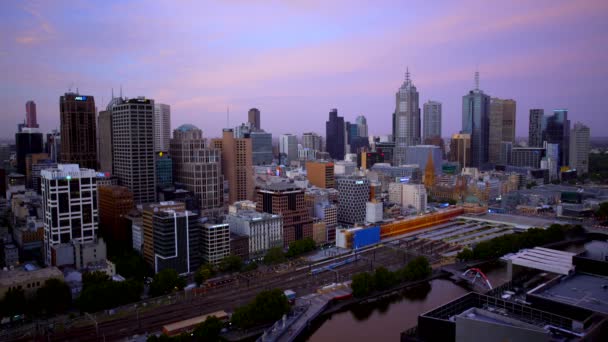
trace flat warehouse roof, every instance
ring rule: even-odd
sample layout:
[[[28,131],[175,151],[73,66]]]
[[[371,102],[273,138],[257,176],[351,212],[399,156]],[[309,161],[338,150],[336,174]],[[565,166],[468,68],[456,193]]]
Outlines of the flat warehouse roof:
[[[567,275],[574,271],[572,260],[575,253],[561,251],[538,247],[522,250],[514,254],[510,254],[503,256],[503,260],[510,260],[514,266],[515,265],[531,268],[564,275]]]
[[[608,278],[595,275],[578,273],[572,276],[567,277],[555,285],[541,288],[532,294],[555,301],[564,303],[602,313],[608,315],[608,289],[603,287],[608,287]]]

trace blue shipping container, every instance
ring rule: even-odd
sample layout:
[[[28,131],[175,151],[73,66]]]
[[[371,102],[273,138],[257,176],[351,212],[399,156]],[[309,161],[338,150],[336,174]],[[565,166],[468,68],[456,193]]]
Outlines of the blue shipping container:
[[[380,227],[378,226],[368,228],[359,230],[354,232],[353,241],[353,248],[356,249],[380,242]]]

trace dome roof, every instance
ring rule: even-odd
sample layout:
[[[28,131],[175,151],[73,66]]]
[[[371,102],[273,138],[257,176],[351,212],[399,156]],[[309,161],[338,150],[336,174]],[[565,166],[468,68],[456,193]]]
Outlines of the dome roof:
[[[177,130],[182,132],[186,132],[194,130],[199,130],[199,128],[191,124],[184,124],[180,126],[175,130]]]

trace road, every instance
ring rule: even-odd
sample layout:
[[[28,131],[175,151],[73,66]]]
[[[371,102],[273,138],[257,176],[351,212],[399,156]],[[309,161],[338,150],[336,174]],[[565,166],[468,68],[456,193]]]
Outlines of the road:
[[[63,332],[48,336],[51,341],[111,341],[125,338],[138,334],[150,333],[160,331],[163,325],[219,310],[232,311],[236,308],[249,302],[261,291],[276,288],[294,290],[299,296],[313,292],[319,287],[329,283],[349,280],[354,274],[366,271],[382,266],[389,268],[396,268],[402,266],[408,258],[401,252],[387,247],[381,247],[360,253],[360,259],[353,263],[337,268],[333,271],[327,271],[313,276],[309,274],[309,268],[295,268],[279,273],[262,273],[248,281],[244,280],[235,281],[222,288],[214,289],[201,296],[176,296],[174,303],[139,313],[134,312],[119,318],[99,323],[96,330],[95,324],[79,327],[68,328]]]

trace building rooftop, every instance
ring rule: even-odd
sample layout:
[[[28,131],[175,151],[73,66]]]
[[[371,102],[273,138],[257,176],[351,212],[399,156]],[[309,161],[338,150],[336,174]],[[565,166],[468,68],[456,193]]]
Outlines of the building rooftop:
[[[553,224],[561,224],[565,222],[557,220],[553,220],[536,217],[512,215],[506,214],[487,213],[481,216],[467,215],[460,216],[467,220],[479,221],[491,223],[497,223],[510,225],[522,229],[526,229],[535,227],[542,228],[546,228]]]
[[[608,278],[602,276],[587,274],[580,274],[578,273],[571,276],[566,277],[553,285],[549,284],[538,288],[529,293],[538,296],[554,301],[559,302],[605,314],[608,314]]]
[[[24,267],[11,270],[0,270],[0,287],[8,287],[14,284],[19,284],[29,279],[36,278],[40,279],[45,278],[49,278],[54,277],[63,278],[63,273],[56,267],[51,267],[36,269],[29,267]]]
[[[247,220],[258,220],[276,218],[281,217],[278,215],[276,215],[263,212],[259,212],[251,210],[239,210],[235,213],[231,213],[229,216],[231,216],[241,218]]]
[[[531,268],[539,270],[563,275],[567,275],[574,272],[573,257],[577,254],[575,253],[567,252],[539,247],[534,247],[536,248],[522,250],[516,253],[506,255],[501,258],[504,260],[510,260],[514,266],[515,265]]]
[[[268,191],[289,191],[296,190],[298,191],[302,189],[300,188],[293,183],[283,182],[276,182],[278,183],[273,183],[265,185],[262,189],[259,190],[264,191],[264,190]]]

